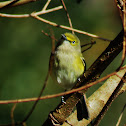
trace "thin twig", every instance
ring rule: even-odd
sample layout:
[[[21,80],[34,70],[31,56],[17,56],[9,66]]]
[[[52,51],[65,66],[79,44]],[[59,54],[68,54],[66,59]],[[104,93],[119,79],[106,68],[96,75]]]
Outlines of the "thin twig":
[[[59,6],[57,7],[56,7],[46,10],[42,11],[44,10],[34,13],[37,15],[41,15],[44,14],[55,11],[59,10],[63,8],[63,6]]]
[[[126,0],[124,0],[123,3],[123,10],[124,8],[123,15],[123,22],[124,34],[123,47],[122,56],[122,60],[120,65],[117,70],[118,71],[120,69],[124,62],[126,53],[126,12],[125,14],[126,10]],[[120,13],[122,13],[121,10]]]
[[[57,39],[52,39],[52,47],[51,51],[54,55],[55,49],[55,40]],[[53,30],[50,28],[50,31],[52,38],[55,38]],[[51,68],[53,67],[51,66],[50,66]],[[50,72],[51,72],[51,71],[50,70]]]
[[[123,23],[124,31],[124,35],[123,48],[122,58],[122,62],[120,66],[122,66],[124,62],[125,58],[126,50],[126,13],[124,13],[124,19]],[[123,9],[124,7],[124,12],[126,12],[126,0],[124,0],[124,4]]]
[[[89,47],[82,51],[82,53],[83,53],[89,49],[94,45],[92,44],[96,44],[96,41],[95,41],[88,43],[81,46],[81,48],[85,46],[91,45]]]
[[[19,15],[13,14],[8,14],[0,13],[0,17],[14,18],[27,18],[32,16],[29,14],[23,14]],[[63,8],[62,6],[60,6],[50,9],[44,11],[34,12],[36,15],[40,15],[48,13],[59,10]]]
[[[124,5],[123,0],[115,0],[115,3],[119,11],[121,19],[123,20],[123,11],[124,13],[123,7],[123,3]]]
[[[45,11],[46,10],[48,6],[51,1],[52,0],[48,0],[42,10],[43,11]]]
[[[61,0],[61,2],[66,13],[69,23],[70,27],[73,28],[71,20],[68,12],[65,4],[63,0]],[[73,35],[74,33],[74,31],[72,30]]]
[[[117,122],[116,126],[119,126],[120,123],[123,115],[123,113],[126,107],[126,103],[123,108],[119,118]]]
[[[87,43],[83,45],[81,45],[81,49],[82,48],[89,45],[96,44],[96,41],[92,41],[89,43]]]
[[[39,95],[35,101],[35,102],[32,107],[28,114],[27,115],[20,124],[23,124],[21,123],[26,122],[33,112],[38,102],[39,101],[42,94],[47,84],[48,79],[49,75],[49,73],[48,71],[45,81],[43,86],[42,84],[42,88],[39,94]]]
[[[55,39],[53,40],[58,41],[55,37],[48,34],[49,33],[44,32],[44,30],[40,31],[45,35],[51,38],[51,39]]]
[[[12,126],[15,126],[14,115],[14,111],[16,107],[17,103],[14,103],[14,104],[11,110],[11,116],[10,114],[12,122]]]
[[[101,37],[87,32],[76,29],[62,25],[59,25],[55,23],[42,18],[38,16],[34,13],[32,13],[31,16],[38,20],[42,21],[42,22],[46,23],[55,27],[58,27],[72,31],[74,31],[78,33],[87,35],[88,36],[100,39],[106,41],[111,41],[111,40],[104,38]]]
[[[120,78],[123,82],[124,83],[126,83],[126,80],[118,75],[119,74],[115,74],[116,76]]]

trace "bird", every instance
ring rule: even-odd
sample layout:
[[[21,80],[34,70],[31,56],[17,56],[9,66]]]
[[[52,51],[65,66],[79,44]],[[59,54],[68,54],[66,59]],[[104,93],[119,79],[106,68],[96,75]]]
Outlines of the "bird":
[[[80,80],[80,77],[83,76],[86,69],[86,63],[84,58],[81,52],[80,40],[79,39],[76,35],[68,32],[61,34],[61,38],[59,40],[56,46],[53,56],[53,62],[51,59],[50,62],[52,62],[52,66],[51,75],[52,79],[59,85],[66,90],[71,90],[75,85],[78,80]],[[80,101],[76,104],[77,112],[77,117],[78,121],[82,120],[83,118],[87,119],[89,118],[89,114],[85,99],[84,94]],[[61,101],[65,102],[63,98],[62,98],[63,100]]]

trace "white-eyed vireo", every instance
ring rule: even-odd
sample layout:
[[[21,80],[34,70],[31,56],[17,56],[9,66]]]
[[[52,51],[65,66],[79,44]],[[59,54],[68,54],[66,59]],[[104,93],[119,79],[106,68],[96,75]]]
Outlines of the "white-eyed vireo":
[[[51,75],[54,80],[66,90],[70,90],[76,83],[79,78],[79,77],[83,75],[86,68],[85,60],[84,59],[82,55],[81,50],[80,41],[77,36],[71,33],[64,33],[59,41],[56,46],[54,54],[54,59],[52,65],[52,70]],[[83,117],[83,113],[82,111],[84,110],[85,114],[86,112],[86,117],[84,114],[84,118],[88,118],[88,112],[87,108],[84,97],[83,100],[83,101],[77,104],[77,110],[78,120],[81,120]],[[85,108],[86,109],[80,109],[80,106]],[[80,111],[81,115],[80,116],[78,111]],[[81,104],[82,102],[82,106]]]

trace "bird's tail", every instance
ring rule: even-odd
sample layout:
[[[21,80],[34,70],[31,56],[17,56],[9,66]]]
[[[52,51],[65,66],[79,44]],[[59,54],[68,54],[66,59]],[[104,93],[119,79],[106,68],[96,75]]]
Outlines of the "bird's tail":
[[[83,96],[80,100],[76,105],[77,113],[77,117],[78,121],[82,120],[83,118],[88,119],[89,118],[89,114],[88,110],[85,99],[85,98],[84,94]]]

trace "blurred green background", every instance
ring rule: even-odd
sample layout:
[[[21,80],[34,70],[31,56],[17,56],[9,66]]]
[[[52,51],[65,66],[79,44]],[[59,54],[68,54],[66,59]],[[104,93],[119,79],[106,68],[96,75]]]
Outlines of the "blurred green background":
[[[49,28],[53,29],[56,39],[60,38],[61,34],[68,31],[64,29],[56,28],[32,18],[25,18],[19,19],[13,18],[4,18],[0,17],[0,59],[1,57],[0,66],[0,100],[5,100],[26,98],[37,97],[40,91],[45,79],[48,69],[48,65],[51,49],[51,39],[43,34],[40,30],[43,30],[48,33],[50,32]],[[74,0],[65,1],[66,5],[72,21],[74,28],[89,32],[100,36],[106,38],[110,39],[114,39],[121,30],[122,28],[121,20],[117,9],[113,0],[82,0],[79,4]],[[29,126],[40,126],[44,122],[48,115],[50,111],[54,109],[60,101],[60,97],[51,99],[44,100],[39,102],[35,110],[31,116],[26,123]],[[113,103],[109,110],[102,121],[101,120],[100,126],[115,126],[124,104],[126,103],[126,94],[124,93],[117,98]],[[36,11],[40,11],[45,4],[47,0],[38,0],[38,1],[21,6],[10,8],[1,9],[0,13],[19,14],[30,13]],[[87,63],[88,68],[104,50],[110,42],[102,41],[97,39],[92,39],[97,42],[94,46],[83,54]],[[69,25],[64,9],[50,13],[40,16],[46,19],[63,25],[69,26]],[[34,102],[30,102],[26,103],[18,103],[14,112],[14,117],[15,121],[21,121],[27,114],[31,108]],[[13,104],[8,104],[6,105],[0,105],[0,124],[6,124],[11,122],[10,114]],[[58,93],[64,90],[59,87],[49,78],[49,82],[43,95]],[[105,71],[102,75],[103,76],[114,71],[118,67],[121,62],[121,52],[117,57]],[[81,40],[81,44],[85,44],[93,40],[88,36],[76,33]],[[90,88],[87,92],[87,97],[91,95],[97,88],[103,84],[103,82]],[[61,5],[60,0],[52,0],[47,9]],[[121,122],[121,126],[126,125],[126,110]]]

